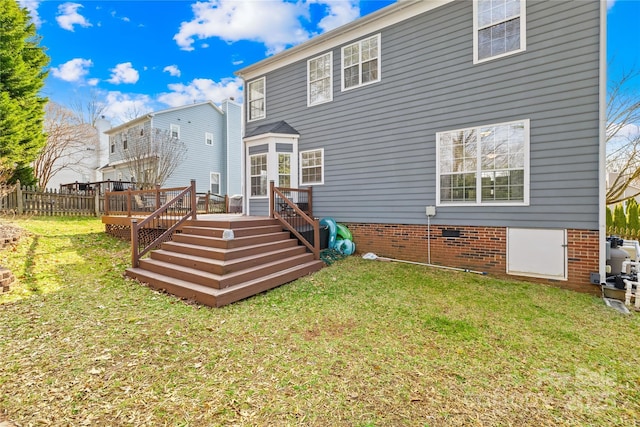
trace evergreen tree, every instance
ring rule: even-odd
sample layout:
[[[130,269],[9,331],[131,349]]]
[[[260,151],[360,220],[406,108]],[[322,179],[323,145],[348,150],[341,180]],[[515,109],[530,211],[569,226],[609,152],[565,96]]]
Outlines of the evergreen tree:
[[[606,208],[606,227],[608,228],[613,226],[613,214],[609,205]]]
[[[635,199],[629,199],[627,207],[627,226],[630,230],[634,230],[636,231],[640,229],[640,225],[639,210],[638,204]]]
[[[614,214],[613,218],[614,226],[618,231],[619,232],[623,232],[626,228],[626,218],[623,206],[621,204],[617,204],[614,210]]]
[[[46,67],[49,61],[43,47],[39,46],[40,38],[26,8],[21,8],[15,0],[0,0],[0,169],[8,170],[7,176],[10,182],[16,180],[16,171],[30,171],[29,165],[36,157],[46,141],[43,130],[45,98],[39,95],[47,75]]]

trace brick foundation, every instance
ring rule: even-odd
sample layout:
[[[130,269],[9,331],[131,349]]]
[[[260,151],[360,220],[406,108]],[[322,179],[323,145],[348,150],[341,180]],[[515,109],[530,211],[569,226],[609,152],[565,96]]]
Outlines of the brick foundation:
[[[542,283],[582,292],[600,294],[600,288],[590,283],[590,272],[598,272],[598,258],[599,254],[598,231],[567,229],[568,249],[568,280],[553,280],[511,275],[506,275],[506,227],[440,226],[432,226],[430,239],[431,253],[431,263],[446,266],[486,272],[494,276]],[[418,262],[428,262],[428,238],[426,225],[376,224],[346,223],[352,234],[358,253],[372,252],[379,256]]]
[[[15,277],[10,270],[7,269],[3,267],[0,267],[0,293],[7,292],[9,291],[10,287],[10,285],[14,283],[15,281]]]

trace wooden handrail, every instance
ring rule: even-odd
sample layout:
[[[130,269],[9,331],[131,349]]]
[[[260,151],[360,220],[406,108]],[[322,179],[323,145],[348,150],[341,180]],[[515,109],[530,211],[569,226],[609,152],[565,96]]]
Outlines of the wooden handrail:
[[[274,182],[270,180],[270,190],[269,194],[270,206],[270,217],[275,218],[289,231],[312,252],[316,260],[320,260],[320,243],[319,220],[312,217],[311,200],[312,188],[307,189],[285,188],[276,188]],[[299,218],[305,223],[313,227],[313,244],[306,239],[287,219],[292,217]],[[307,212],[303,211],[299,206],[288,198],[283,192],[306,192],[308,195],[308,208]],[[275,209],[275,198],[276,194],[286,205],[286,209],[291,214],[287,216],[282,215],[279,210]]]
[[[146,218],[140,222],[135,218],[131,219],[132,265],[134,268],[139,266],[140,258],[160,243],[164,241],[171,236],[176,229],[190,217],[197,220],[196,203],[196,193],[195,180],[191,180],[190,186],[185,188],[171,200],[160,207]],[[139,231],[149,225],[155,224],[158,225],[168,226],[165,231],[159,236],[149,243],[140,248]],[[190,197],[190,206],[186,213],[181,216],[169,216],[168,212],[170,208],[178,211],[185,197]]]

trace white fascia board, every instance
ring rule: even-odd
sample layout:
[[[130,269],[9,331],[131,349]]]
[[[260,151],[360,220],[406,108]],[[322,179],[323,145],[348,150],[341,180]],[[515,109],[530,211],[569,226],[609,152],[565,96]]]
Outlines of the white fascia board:
[[[245,143],[269,138],[273,138],[292,139],[292,140],[299,139],[300,135],[298,134],[284,134],[273,133],[269,133],[265,134],[261,134],[249,137],[242,138]]]
[[[321,35],[315,37],[308,41],[296,46],[237,71],[234,74],[248,81],[282,67],[317,55],[372,33],[380,31],[385,28],[446,4],[455,0],[402,0],[378,11],[337,28]]]

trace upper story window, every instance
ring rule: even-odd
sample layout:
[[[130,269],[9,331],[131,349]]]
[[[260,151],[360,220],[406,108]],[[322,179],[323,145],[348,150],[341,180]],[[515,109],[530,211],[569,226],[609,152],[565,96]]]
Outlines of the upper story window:
[[[266,88],[265,79],[264,77],[248,83],[248,88],[247,92],[248,96],[248,121],[251,121],[265,118],[266,114],[266,107],[265,103],[266,97]]]
[[[205,132],[205,141],[206,145],[212,146],[213,144],[213,133],[207,132]]]
[[[300,182],[302,185],[323,184],[324,178],[324,154],[323,149],[318,149],[316,150],[306,151],[300,152]]]
[[[115,139],[114,137],[110,137],[110,152],[111,154],[115,153]]]
[[[529,120],[518,121],[436,133],[437,152],[437,204],[441,205],[466,204],[473,205],[488,204],[529,205]]]
[[[380,57],[380,34],[357,42],[342,48],[342,90],[350,89],[372,83],[380,81],[380,68],[381,64]]]
[[[333,92],[332,67],[333,60],[331,51],[321,56],[308,60],[308,106],[310,106],[331,101]]]
[[[526,50],[526,5],[525,0],[479,0],[473,2],[474,18],[474,63],[496,58]]]
[[[128,148],[128,139],[126,132],[124,135],[123,133],[122,140],[123,150],[127,150]]]
[[[180,139],[180,126],[175,124],[171,124],[170,127],[170,135],[171,137],[176,139]]]

